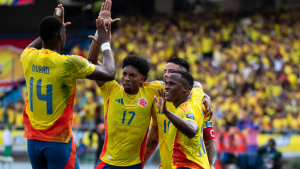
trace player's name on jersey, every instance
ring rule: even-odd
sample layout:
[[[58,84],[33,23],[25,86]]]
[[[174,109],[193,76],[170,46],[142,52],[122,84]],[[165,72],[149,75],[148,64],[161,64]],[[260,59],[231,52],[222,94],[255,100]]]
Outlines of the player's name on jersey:
[[[33,64],[32,68],[32,72],[43,73],[45,74],[49,74],[49,69],[50,71],[49,67],[45,66],[35,65]]]

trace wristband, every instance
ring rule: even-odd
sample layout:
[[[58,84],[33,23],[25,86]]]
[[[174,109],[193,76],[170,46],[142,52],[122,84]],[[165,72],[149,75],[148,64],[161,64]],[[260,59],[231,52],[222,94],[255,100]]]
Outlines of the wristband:
[[[107,43],[103,43],[101,46],[102,52],[106,50],[111,50],[110,43],[106,42]]]
[[[96,32],[94,36],[97,37],[98,37],[98,30],[96,30]]]

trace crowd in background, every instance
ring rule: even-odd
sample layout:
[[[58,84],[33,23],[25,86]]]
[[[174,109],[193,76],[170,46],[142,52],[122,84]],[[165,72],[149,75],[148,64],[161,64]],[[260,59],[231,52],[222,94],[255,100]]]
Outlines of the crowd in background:
[[[138,16],[128,18],[112,33],[112,48],[117,67],[117,74],[116,79],[119,83],[122,75],[122,61],[127,55],[132,54],[147,58],[151,64],[148,81],[162,79],[167,59],[171,57],[178,57],[186,59],[190,65],[190,72],[197,81],[201,82],[205,93],[211,97],[214,112],[213,121],[218,142],[218,150],[241,153],[257,151],[257,134],[264,133],[296,134],[300,132],[300,106],[300,81],[299,77],[300,61],[300,12],[295,10],[281,12],[277,14],[259,13],[247,16],[237,17],[231,17],[225,14],[213,14],[208,16],[177,14],[171,17],[156,15],[149,19]],[[103,101],[100,90],[92,80],[77,80],[76,97],[74,105],[73,125],[75,129],[81,127],[91,130],[98,124],[103,122]],[[16,104],[9,104],[7,109],[0,108],[0,121],[12,124],[21,129],[23,125],[23,104],[27,96],[27,90],[23,88],[23,98]],[[77,44],[70,53],[87,57],[88,49],[83,50]]]

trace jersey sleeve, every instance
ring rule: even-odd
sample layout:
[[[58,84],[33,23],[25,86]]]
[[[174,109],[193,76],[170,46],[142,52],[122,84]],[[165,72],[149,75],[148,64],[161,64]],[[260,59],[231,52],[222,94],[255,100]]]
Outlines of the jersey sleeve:
[[[200,115],[197,112],[197,110],[191,107],[185,106],[187,105],[184,105],[180,106],[175,114],[179,115],[182,119],[196,122],[196,124],[199,117],[198,115]]]
[[[69,71],[70,76],[74,79],[82,79],[91,74],[95,69],[95,65],[89,62],[89,61],[82,57],[75,55],[68,55],[64,65],[67,69],[65,70]]]
[[[111,94],[116,90],[120,88],[121,88],[119,84],[114,80],[112,81],[107,82],[101,87],[100,87],[102,95],[104,101],[107,101],[109,99]]]
[[[193,88],[190,95],[191,95],[191,99],[196,101],[197,102],[201,103],[202,105],[202,101],[204,97],[204,93],[202,89],[198,88]]]
[[[150,94],[154,96],[155,95],[159,96],[158,95],[158,88],[159,90],[162,86],[164,90],[165,86],[165,85],[163,81],[154,81],[152,82],[145,82],[143,85],[143,86]]]
[[[212,121],[211,121],[209,116],[205,116],[207,117],[204,117],[203,122],[203,139],[206,140],[214,139],[214,134],[213,125]]]
[[[25,59],[31,54],[38,51],[38,50],[32,47],[28,47],[30,48],[26,48],[21,55],[20,60],[20,61],[22,65],[22,61]]]
[[[156,112],[160,111],[159,110],[157,106],[155,101],[154,101],[152,106],[151,113],[151,125],[156,126],[158,126],[157,117]]]

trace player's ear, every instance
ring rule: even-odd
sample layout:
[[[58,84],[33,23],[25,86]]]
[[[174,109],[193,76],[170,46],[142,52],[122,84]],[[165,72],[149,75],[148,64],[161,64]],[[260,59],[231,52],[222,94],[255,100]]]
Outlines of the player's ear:
[[[63,36],[61,31],[58,36],[59,40],[62,41],[63,41]]]
[[[189,86],[187,85],[185,85],[183,89],[184,92],[188,92],[189,90]]]
[[[145,76],[142,76],[141,79],[142,83],[144,83],[146,79],[145,80]]]

